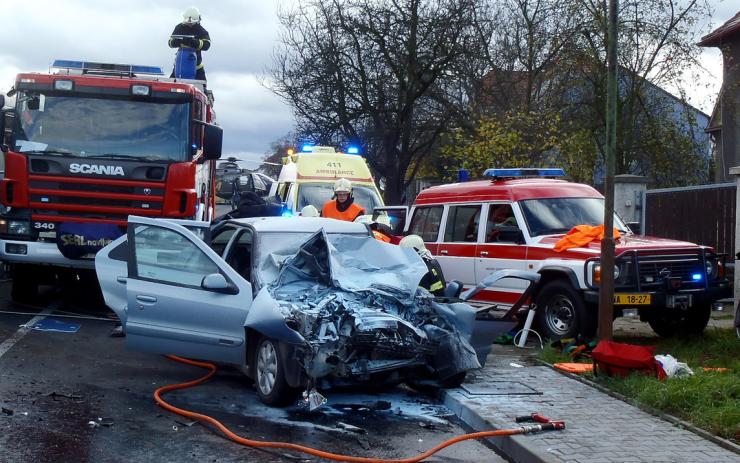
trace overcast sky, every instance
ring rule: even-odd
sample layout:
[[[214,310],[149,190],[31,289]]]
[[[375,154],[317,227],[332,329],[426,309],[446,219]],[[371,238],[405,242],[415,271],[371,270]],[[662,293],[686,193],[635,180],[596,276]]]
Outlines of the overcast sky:
[[[2,40],[0,44],[0,91],[5,92],[11,87],[18,72],[45,71],[54,59],[63,59],[159,65],[169,71],[174,60],[174,50],[167,48],[167,40],[173,28],[181,19],[182,11],[193,3],[174,0],[94,0],[2,0]],[[269,149],[270,143],[289,133],[293,127],[293,118],[289,107],[278,97],[260,85],[259,80],[269,66],[279,30],[276,14],[279,5],[285,5],[287,0],[213,0],[197,4],[203,17],[202,24],[211,34],[213,48],[203,53],[209,86],[215,94],[218,120],[224,129],[224,152],[248,159],[261,159]],[[709,114],[721,83],[721,58],[716,48],[703,51],[702,60],[709,71],[698,80],[701,84],[687,95],[691,103]],[[739,10],[735,0],[709,0],[716,10],[711,23],[705,29],[717,27],[733,16]]]

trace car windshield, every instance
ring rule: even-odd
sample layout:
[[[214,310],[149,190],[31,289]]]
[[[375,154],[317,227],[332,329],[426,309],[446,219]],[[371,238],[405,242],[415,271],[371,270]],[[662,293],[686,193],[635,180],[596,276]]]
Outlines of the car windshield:
[[[299,185],[296,210],[299,211],[304,207],[308,205],[312,205],[320,211],[326,201],[332,198],[333,194],[333,182],[331,183],[308,183]],[[372,214],[375,207],[379,207],[382,204],[376,192],[367,186],[355,185],[353,189],[354,202],[365,209],[366,214]]]
[[[604,200],[600,198],[551,198],[547,199],[536,199],[520,201],[520,205],[526,221],[531,236],[549,235],[566,233],[576,225],[599,225],[603,223],[604,215]],[[614,226],[621,232],[628,232],[627,228],[615,213],[614,220]]]
[[[19,92],[16,105],[19,122],[16,128],[14,149],[18,152],[76,157],[94,157],[172,161],[186,161],[189,153],[188,125],[190,104],[181,102],[166,102],[159,100],[136,101],[123,98],[58,95],[53,93]]]

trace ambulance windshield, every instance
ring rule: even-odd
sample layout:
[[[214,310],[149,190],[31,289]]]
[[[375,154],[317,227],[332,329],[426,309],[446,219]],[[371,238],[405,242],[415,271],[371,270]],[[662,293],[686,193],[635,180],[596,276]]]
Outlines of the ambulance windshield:
[[[520,203],[531,236],[549,235],[566,233],[576,225],[599,225],[603,223],[604,211],[604,200],[600,198],[550,198],[548,199],[539,199],[525,200]],[[613,226],[621,232],[628,232],[627,227],[615,213]]]
[[[320,211],[326,201],[330,200],[333,195],[333,182],[331,183],[312,183],[300,184],[298,194],[296,210],[300,210],[307,205],[312,205]],[[372,189],[366,186],[354,185],[353,190],[354,202],[365,209],[366,214],[372,214],[375,207],[381,206],[382,204],[376,192]]]

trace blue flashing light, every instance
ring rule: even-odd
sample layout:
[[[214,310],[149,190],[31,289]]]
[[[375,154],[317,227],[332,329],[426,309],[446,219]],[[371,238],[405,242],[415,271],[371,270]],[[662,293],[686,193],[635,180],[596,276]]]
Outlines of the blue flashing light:
[[[78,69],[83,71],[93,71],[117,73],[147,74],[154,75],[164,75],[162,68],[157,66],[121,64],[103,63],[90,62],[74,60],[54,60],[52,64],[52,68],[63,69]]]
[[[492,168],[486,170],[483,174],[484,177],[502,178],[513,178],[536,177],[564,177],[565,175],[563,168]]]
[[[702,278],[702,274],[698,273],[694,273],[693,275],[692,273],[692,280],[695,281],[700,281]]]
[[[198,147],[198,145],[197,144],[193,144],[191,145],[193,149],[197,149]]]
[[[359,154],[360,152],[359,148],[356,146],[349,146],[347,149],[347,154]]]
[[[313,152],[313,145],[303,145],[301,149],[302,152]]]
[[[287,211],[283,211],[281,215],[283,217],[293,217],[294,215],[292,211],[290,210],[285,210]]]

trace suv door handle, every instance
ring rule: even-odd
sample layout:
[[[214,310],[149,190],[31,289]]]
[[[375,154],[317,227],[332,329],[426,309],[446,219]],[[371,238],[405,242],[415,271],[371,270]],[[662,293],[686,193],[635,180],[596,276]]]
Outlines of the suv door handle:
[[[123,276],[118,276],[116,279],[117,282],[121,284],[127,284],[127,278]]]
[[[480,254],[480,256],[488,256],[489,253],[486,251],[481,251]]]
[[[157,298],[152,296],[144,295],[136,295],[136,300],[142,303],[146,303],[150,304],[155,303],[157,302]]]
[[[440,253],[441,254],[447,255],[448,254],[448,250],[441,250]]]

